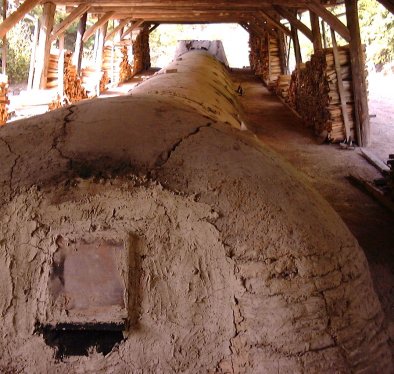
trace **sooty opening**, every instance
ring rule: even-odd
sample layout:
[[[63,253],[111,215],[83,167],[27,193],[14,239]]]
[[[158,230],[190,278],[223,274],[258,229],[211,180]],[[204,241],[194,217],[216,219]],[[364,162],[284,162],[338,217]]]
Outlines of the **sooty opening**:
[[[59,324],[55,326],[43,325],[36,326],[36,332],[43,335],[44,340],[47,345],[56,349],[56,358],[61,359],[66,356],[88,356],[89,351],[94,348],[96,351],[105,355],[112,351],[115,345],[124,340],[122,332],[125,328],[124,324],[107,323],[105,324]]]

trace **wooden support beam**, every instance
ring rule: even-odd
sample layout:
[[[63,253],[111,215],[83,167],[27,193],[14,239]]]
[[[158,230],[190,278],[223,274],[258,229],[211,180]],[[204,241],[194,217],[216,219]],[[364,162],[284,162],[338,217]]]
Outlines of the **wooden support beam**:
[[[122,20],[111,32],[106,35],[105,40],[106,41],[112,40],[116,34],[117,33],[127,25],[131,20],[131,18],[127,18],[123,20]]]
[[[268,23],[282,32],[286,35],[289,36],[291,36],[291,31],[279,21],[273,18],[263,11],[258,11],[258,15],[259,15],[264,18],[267,22]]]
[[[85,33],[87,20],[87,12],[85,12],[81,18],[78,24],[74,53],[73,58],[73,62],[74,64],[77,68],[77,72],[80,73],[81,69],[82,60],[83,46],[83,42],[82,38],[84,33]]]
[[[132,33],[132,31],[141,26],[144,22],[144,20],[136,20],[125,32],[121,35],[121,39],[123,39],[128,35]]]
[[[377,0],[392,13],[394,14],[394,1],[392,0]]]
[[[279,31],[278,32],[279,49],[279,53],[281,68],[281,73],[284,74],[288,74],[288,69],[286,55],[286,36],[283,32]]]
[[[313,43],[314,51],[316,52],[322,50],[322,38],[320,30],[319,18],[314,12],[310,11],[309,10],[310,15],[311,29],[312,29]]]
[[[239,23],[239,24],[246,32],[250,33],[250,31],[248,25],[245,23]]]
[[[332,28],[347,41],[350,42],[350,35],[348,27],[341,22],[337,17],[330,12],[323,6],[322,6],[318,0],[313,0],[308,4],[308,8],[319,16]]]
[[[64,56],[64,34],[61,34],[59,38],[59,50],[58,71],[58,94],[61,100],[63,101],[64,95],[64,65],[65,61]]]
[[[342,115],[344,123],[346,140],[348,143],[351,139],[350,133],[350,126],[349,117],[347,111],[347,106],[346,102],[345,93],[342,77],[340,61],[339,53],[336,40],[335,31],[331,27],[331,34],[334,60],[337,77],[338,88],[341,105]]]
[[[113,16],[115,12],[114,11],[110,11],[110,12],[105,13],[98,21],[87,30],[85,32],[82,39],[83,41],[84,42],[85,42],[102,26]]]
[[[151,33],[160,26],[160,23],[157,23],[153,25],[149,30],[149,35]]]
[[[296,27],[292,25],[291,26],[292,36],[294,52],[295,56],[296,63],[298,66],[301,62],[302,64],[302,58],[301,49],[298,36],[298,31]]]
[[[49,59],[50,49],[51,45],[50,38],[54,22],[54,18],[56,7],[56,5],[50,2],[46,2],[43,7],[43,13],[41,17],[40,24],[39,38],[37,51],[36,56],[36,65],[34,77],[33,82],[33,89],[45,89],[47,82],[47,75]]]
[[[2,39],[2,74],[6,75],[6,69],[7,51],[7,41],[6,34],[5,34]],[[3,0],[2,5],[2,14],[3,22],[6,20],[7,16],[7,0]]]
[[[278,5],[273,5],[274,9],[283,17],[287,19],[293,27],[297,28],[300,31],[309,39],[313,42],[313,40],[312,31],[303,23],[290,11],[289,10]]]
[[[55,26],[51,35],[51,41],[55,40],[58,36],[64,33],[67,29],[75,20],[79,18],[86,12],[87,12],[90,7],[90,5],[86,4],[81,4],[76,8],[62,21],[57,25]]]
[[[358,15],[357,0],[345,0],[347,22],[351,38],[349,43],[350,49],[351,66],[353,90],[354,104],[356,124],[357,141],[359,146],[368,146],[370,143],[370,125],[368,105],[368,100],[365,75],[364,54],[361,42],[360,33],[359,20]]]
[[[96,62],[95,60],[96,70],[99,74],[102,70],[103,51],[105,42],[105,38],[108,25],[108,21],[102,25],[99,30],[98,36],[97,49]],[[97,83],[97,96],[100,96],[100,79]]]
[[[35,66],[36,56],[36,52],[39,34],[39,21],[40,20],[36,19],[35,24],[33,38],[31,45],[31,49],[30,64],[29,69],[28,82],[27,89],[30,90],[33,88],[33,79]]]
[[[40,3],[41,0],[25,0],[25,2],[21,5],[20,5],[18,9],[3,21],[0,25],[0,38],[4,38],[2,37],[17,23],[25,16],[25,14],[32,10],[36,5]]]

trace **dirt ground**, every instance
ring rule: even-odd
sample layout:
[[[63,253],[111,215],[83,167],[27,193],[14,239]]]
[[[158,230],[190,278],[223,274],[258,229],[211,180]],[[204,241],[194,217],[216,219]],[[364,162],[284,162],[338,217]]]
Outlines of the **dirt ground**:
[[[238,70],[233,73],[234,80],[241,83],[246,93],[241,100],[251,127],[260,140],[274,149],[299,171],[303,172],[309,183],[313,185],[334,208],[348,226],[363,248],[368,260],[375,288],[384,309],[391,338],[391,345],[393,348],[394,330],[394,218],[392,214],[350,183],[346,177],[352,173],[371,180],[380,176],[379,172],[361,157],[360,152],[340,149],[337,145],[319,145],[310,129],[274,95],[269,92],[256,77],[246,71]],[[372,118],[372,145],[368,148],[385,161],[389,152],[394,153],[394,120],[394,108],[384,97],[371,101],[371,113],[376,114],[376,118]]]

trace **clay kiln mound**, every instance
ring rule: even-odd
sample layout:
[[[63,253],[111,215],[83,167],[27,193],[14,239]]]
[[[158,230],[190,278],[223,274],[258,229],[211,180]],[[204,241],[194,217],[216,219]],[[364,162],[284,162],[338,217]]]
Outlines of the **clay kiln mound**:
[[[192,373],[351,372],[390,372],[391,359],[382,325],[383,315],[372,285],[366,260],[355,239],[332,208],[274,153],[259,143],[248,133],[244,133],[164,95],[148,97],[142,95],[91,101],[0,128],[0,156],[3,162],[0,172],[2,211],[0,219],[0,311],[4,322],[0,325],[0,371],[51,372],[114,372],[137,373],[178,372]],[[56,324],[56,318],[68,319],[75,310],[57,310],[48,288],[55,254],[59,252],[59,237],[70,242],[103,240],[122,244],[128,258],[127,275],[122,272],[129,325],[124,332],[125,338],[106,355],[92,351],[88,356],[55,358],[55,352],[34,329],[37,323]],[[104,313],[99,317],[110,323],[113,314]],[[122,253],[113,260],[122,269]]]

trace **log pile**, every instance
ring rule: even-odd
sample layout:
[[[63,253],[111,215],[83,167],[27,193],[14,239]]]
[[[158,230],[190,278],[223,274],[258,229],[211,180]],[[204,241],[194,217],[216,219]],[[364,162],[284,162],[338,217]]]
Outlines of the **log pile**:
[[[128,57],[128,51],[126,46],[123,46],[121,49],[122,58],[120,63],[119,66],[120,71],[119,74],[119,80],[120,82],[124,82],[130,79],[133,75],[133,70],[129,62]]]
[[[8,78],[5,74],[0,74],[0,126],[3,125],[7,122],[8,118],[8,106],[9,102],[8,97]]]
[[[310,61],[297,67],[296,71],[292,75],[288,97],[289,104],[301,115],[307,125],[314,127],[316,133],[321,136],[326,136],[331,142],[339,142],[346,138],[337,77],[332,49],[328,48],[316,53],[312,56]],[[348,116],[351,132],[350,136],[354,141],[355,137],[354,125],[355,121],[354,116],[351,68],[349,50],[348,46],[339,47],[339,59],[344,89],[344,97],[346,101],[346,112]]]
[[[288,101],[290,84],[291,80],[291,75],[279,75],[277,81],[275,89],[276,94],[281,97],[287,101]]]
[[[151,63],[150,59],[149,36],[149,29],[145,25],[138,34],[132,45],[133,49],[133,74],[137,74],[144,70],[150,69]]]
[[[115,84],[129,80],[132,76],[132,68],[128,60],[128,53],[127,46],[121,45],[108,45],[104,47],[102,68],[103,74],[100,80],[100,91],[105,90],[109,82]]]
[[[64,93],[70,103],[74,103],[79,101],[88,97],[86,91],[82,85],[82,81],[77,72],[76,66],[72,64],[72,53],[66,50],[64,58]]]
[[[58,86],[58,70],[59,52],[54,52],[50,54],[48,67],[48,71],[46,88],[50,89],[55,88]]]
[[[99,87],[100,93],[101,93],[107,90],[108,89],[108,85],[110,82],[110,78],[107,72],[108,71],[104,71],[103,73],[102,71],[101,78],[99,83]]]
[[[249,45],[250,47],[250,65],[253,70],[265,83],[270,88],[275,89],[278,78],[283,73],[280,61],[279,38],[267,32],[261,35],[257,35],[253,33],[250,33]]]

